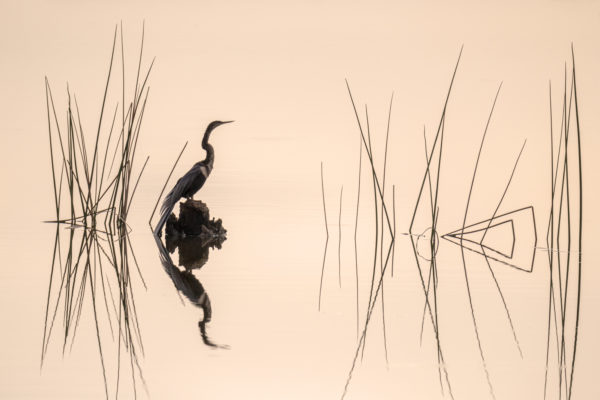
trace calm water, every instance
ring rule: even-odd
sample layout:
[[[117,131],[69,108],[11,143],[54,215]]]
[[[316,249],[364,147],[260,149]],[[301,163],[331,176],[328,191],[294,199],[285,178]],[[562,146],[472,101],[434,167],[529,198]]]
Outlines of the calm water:
[[[115,21],[124,20],[127,88],[133,84],[142,18],[147,22],[143,66],[157,56],[135,166],[138,172],[146,156],[151,156],[130,210],[130,254],[134,253],[144,281],[132,264],[131,284],[144,352],[138,359],[146,384],[132,380],[129,353],[114,340],[103,302],[99,324],[109,397],[116,394],[118,357],[121,350],[119,397],[161,398],[341,398],[367,314],[375,245],[373,187],[363,152],[356,264],[354,239],[360,135],[344,81],[348,77],[362,120],[367,102],[376,163],[381,177],[390,94],[395,90],[386,171],[386,200],[389,207],[395,185],[396,240],[393,277],[389,269],[384,282],[385,337],[380,293],[369,324],[364,353],[360,351],[346,398],[450,399],[444,367],[455,399],[491,399],[490,384],[497,399],[543,398],[548,324],[549,266],[546,237],[551,208],[548,79],[552,80],[555,140],[558,144],[564,61],[570,62],[570,41],[575,41],[583,147],[584,205],[581,316],[573,399],[594,399],[600,396],[595,380],[600,322],[597,315],[599,275],[594,266],[594,241],[599,235],[596,189],[599,118],[593,112],[600,105],[597,50],[597,6],[553,4],[551,8],[470,9],[468,16],[451,9],[426,10],[382,4],[376,6],[315,5],[302,7],[231,5],[149,6],[141,16],[135,3],[120,7],[3,5],[0,10],[11,22],[1,28],[1,49],[8,55],[2,65],[2,172],[4,221],[0,241],[5,264],[0,275],[2,328],[0,351],[0,398],[104,398],[105,391],[90,292],[85,293],[76,337],[64,353],[61,308],[40,369],[45,313],[56,226],[40,222],[54,217],[43,77],[48,75],[60,114],[66,109],[65,81],[76,95],[87,135],[94,136]],[[163,267],[148,221],[163,183],[182,145],[190,141],[170,183],[203,157],[200,137],[208,121],[233,119],[237,122],[217,129],[211,140],[216,150],[215,170],[196,198],[208,203],[212,217],[221,218],[229,234],[221,249],[212,249],[204,267],[191,271],[210,299],[212,315],[205,332],[217,348],[204,343],[198,323],[205,313],[177,290]],[[520,261],[535,259],[530,273],[509,266],[502,257],[512,245],[503,229],[519,218],[505,218],[498,237],[488,239],[496,254],[490,262],[472,250],[462,254],[460,246],[440,238],[437,249],[437,321],[445,365],[440,366],[435,332],[427,311],[417,261],[428,278],[427,245],[415,255],[408,232],[426,168],[423,123],[430,153],[460,44],[466,44],[448,109],[440,173],[437,230],[440,235],[528,206],[535,212],[522,223],[535,223],[537,240],[517,228]],[[481,138],[499,82],[504,82],[482,152],[466,221],[464,215]],[[411,231],[418,235],[431,227],[429,189]],[[557,360],[551,358],[547,398],[566,398],[558,385]],[[324,264],[326,237],[320,176],[323,161],[329,240]],[[573,337],[575,297],[569,297],[566,341]],[[67,255],[70,230],[60,227],[62,258]],[[121,77],[117,74],[110,108],[119,101]],[[466,270],[479,337],[475,333],[465,277]],[[526,143],[505,197],[503,193],[525,139]],[[426,28],[432,31],[410,43],[405,39]],[[78,251],[83,231],[76,229],[73,242]],[[321,311],[317,303],[323,264]],[[571,174],[577,156],[570,150]],[[356,311],[358,266],[358,332]],[[340,189],[344,186],[340,219]],[[56,21],[43,16],[56,12]],[[177,251],[170,256],[178,264]]]

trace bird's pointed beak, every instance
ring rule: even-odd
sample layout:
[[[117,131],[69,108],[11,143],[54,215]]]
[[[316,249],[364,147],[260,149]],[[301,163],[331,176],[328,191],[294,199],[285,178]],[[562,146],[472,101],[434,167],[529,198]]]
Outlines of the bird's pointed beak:
[[[235,122],[236,121],[232,120],[230,121],[225,121],[221,123],[224,124]]]

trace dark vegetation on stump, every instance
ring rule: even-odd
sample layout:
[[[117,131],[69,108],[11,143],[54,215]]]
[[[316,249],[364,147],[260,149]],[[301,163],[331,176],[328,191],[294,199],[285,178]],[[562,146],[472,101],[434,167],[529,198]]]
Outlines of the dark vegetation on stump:
[[[177,237],[195,236],[210,241],[222,243],[226,238],[226,230],[223,228],[221,219],[210,219],[210,215],[209,210],[205,203],[199,200],[188,199],[185,203],[180,203],[180,211],[178,219],[173,212],[169,217],[166,224],[166,236]]]

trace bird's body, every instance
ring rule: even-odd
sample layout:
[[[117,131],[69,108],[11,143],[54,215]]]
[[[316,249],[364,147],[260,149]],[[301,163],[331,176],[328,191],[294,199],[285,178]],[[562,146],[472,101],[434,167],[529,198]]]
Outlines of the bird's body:
[[[202,146],[206,151],[206,159],[195,164],[192,167],[184,176],[179,179],[173,188],[166,196],[161,207],[161,217],[155,229],[155,233],[160,236],[162,229],[174,207],[181,198],[193,198],[194,194],[203,186],[212,171],[214,162],[214,149],[208,142],[211,133],[217,126],[234,121],[213,121],[208,126],[205,132],[202,142]]]
[[[183,194],[182,197],[188,198],[192,198],[195,193],[202,187],[210,174],[212,170],[212,165],[208,165],[203,162],[197,162],[190,170],[186,175],[189,174],[191,175],[190,182]]]

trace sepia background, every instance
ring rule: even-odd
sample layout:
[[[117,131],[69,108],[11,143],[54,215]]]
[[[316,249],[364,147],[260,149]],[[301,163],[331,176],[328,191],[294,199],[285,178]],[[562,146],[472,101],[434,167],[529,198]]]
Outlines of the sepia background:
[[[42,367],[41,355],[55,225],[41,223],[54,217],[44,77],[49,79],[60,121],[67,104],[67,88],[76,95],[83,125],[93,135],[98,122],[115,29],[122,24],[126,86],[134,82],[144,26],[143,69],[155,59],[149,81],[150,92],[141,131],[136,168],[149,156],[128,220],[131,240],[147,289],[134,273],[135,298],[144,351],[140,361],[147,389],[124,369],[119,378],[119,397],[162,398],[199,398],[326,399],[341,398],[357,347],[354,240],[360,136],[346,86],[347,79],[362,118],[367,103],[376,164],[382,169],[389,102],[393,92],[386,179],[388,197],[394,184],[397,232],[407,233],[425,168],[423,128],[431,148],[455,65],[463,48],[447,111],[440,190],[440,235],[461,227],[482,135],[498,88],[502,84],[481,157],[466,224],[484,220],[492,216],[525,139],[526,144],[500,212],[534,206],[539,247],[544,248],[550,205],[550,129],[549,86],[552,82],[554,134],[558,138],[566,69],[570,76],[574,45],[583,165],[583,254],[578,350],[571,399],[600,399],[597,377],[600,293],[595,240],[600,237],[598,203],[600,128],[600,3],[589,1],[468,2],[322,1],[291,2],[265,1],[6,1],[0,3],[0,140],[2,203],[0,294],[0,398],[104,398],[105,390],[93,319],[86,302],[73,348],[63,350],[60,326],[55,329]],[[496,399],[544,399],[549,276],[546,252],[539,248],[531,274],[494,265],[523,354],[518,353],[501,304],[482,261],[469,253],[470,287],[487,369],[483,369],[469,305],[459,247],[442,240],[438,251],[440,319],[447,368],[455,400],[492,398],[485,375],[487,370]],[[440,387],[435,336],[427,319],[420,339],[424,297],[409,236],[397,235],[393,276],[386,277],[385,295],[387,362],[379,310],[373,315],[363,357],[359,357],[346,398],[450,399]],[[201,134],[211,120],[236,120],[216,130],[211,139],[216,152],[215,169],[198,195],[228,230],[228,238],[196,275],[210,296],[214,314],[208,328],[210,338],[230,349],[212,349],[203,344],[198,331],[199,310],[180,298],[160,264],[157,248],[147,223],[168,173],[185,141],[190,141],[173,175],[178,177],[203,156]],[[359,217],[360,323],[364,328],[374,243],[373,193],[363,151],[361,205]],[[105,356],[109,397],[115,397],[117,345],[106,343]],[[324,265],[326,234],[321,187],[322,162],[329,237]],[[547,398],[565,398],[561,390],[549,385]],[[320,278],[324,266],[321,306],[318,311]],[[120,70],[113,83],[120,92]]]

